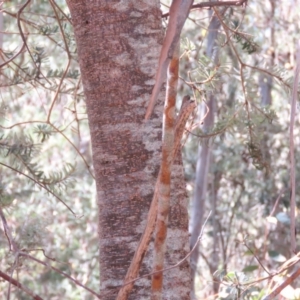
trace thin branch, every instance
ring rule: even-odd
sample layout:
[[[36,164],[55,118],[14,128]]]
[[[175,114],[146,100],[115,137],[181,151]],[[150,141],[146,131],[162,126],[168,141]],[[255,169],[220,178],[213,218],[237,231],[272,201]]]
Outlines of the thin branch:
[[[173,0],[170,9],[170,17],[167,28],[161,51],[157,70],[155,79],[156,81],[152,91],[151,97],[148,106],[145,117],[147,121],[151,115],[160,91],[165,79],[170,61],[171,61],[180,38],[181,31],[184,25],[185,21],[188,16],[190,9],[191,5],[193,4],[193,0]]]
[[[65,128],[61,129],[57,128],[55,125],[50,122],[44,121],[35,120],[22,122],[13,124],[13,125],[8,126],[4,126],[0,125],[0,128],[5,129],[11,129],[16,126],[19,126],[27,124],[39,123],[43,124],[47,124],[54,128],[55,130],[55,132],[60,133],[70,144],[81,158],[86,166],[91,176],[95,179],[95,177],[92,171],[90,166],[87,161],[83,155],[76,146],[66,135],[63,131],[65,131],[67,127],[71,125],[72,122],[77,121],[79,121],[78,120],[77,116],[73,121],[71,121],[69,125],[65,126]]]
[[[238,108],[233,115],[228,121],[229,126],[225,126],[221,129],[217,131],[211,133],[203,134],[197,134],[190,131],[186,129],[189,133],[190,134],[196,137],[201,138],[209,138],[214,137],[221,134],[226,132],[226,130],[230,127],[230,123],[234,120],[236,116],[242,108],[243,107],[246,105],[244,104]],[[204,117],[206,117],[208,113],[209,112],[207,112]],[[201,123],[204,119],[203,117],[200,122]]]
[[[14,252],[15,253],[18,249],[18,248],[12,236],[10,228],[8,226],[5,216],[1,207],[0,208],[0,217],[2,221],[3,226],[5,235],[6,235],[9,245],[9,250]]]
[[[249,0],[240,0],[236,1],[221,1],[217,2],[213,1],[209,2],[202,2],[191,6],[191,10],[203,8],[208,8],[226,6],[241,6],[247,2]],[[162,18],[166,18],[169,17],[170,13],[169,12],[162,15]]]
[[[300,259],[300,251],[299,253],[286,262],[280,267],[279,271],[277,271],[267,276],[262,277],[248,282],[245,284],[242,285],[244,286],[250,286],[255,285],[260,282],[267,280],[269,280],[274,277],[284,273],[290,268],[299,263]],[[272,298],[268,298],[268,300],[274,299]]]
[[[36,62],[33,57],[31,52],[29,48],[24,34],[22,28],[20,20],[20,17],[23,11],[26,7],[31,1],[32,0],[27,0],[25,4],[21,7],[17,14],[17,24],[19,29],[20,35],[26,48],[27,49],[30,56],[37,70],[39,70],[39,68]],[[40,73],[45,80],[50,84],[51,84],[48,79],[44,76],[42,72],[40,72]]]
[[[57,199],[64,205],[65,205],[68,210],[75,216],[76,216],[75,212],[71,209],[71,207],[66,204],[63,200],[49,189],[43,184],[41,183],[37,180],[29,176],[21,171],[14,168],[8,165],[1,162],[0,161],[0,165],[1,165],[12,170],[13,171],[19,173],[21,175],[26,177],[31,180],[37,184],[42,188],[46,190],[46,191],[52,195]]]
[[[70,17],[66,14],[65,13],[60,7],[54,0],[50,1],[54,4],[52,5],[55,5],[60,12],[71,25],[72,23],[72,21]]]
[[[275,298],[283,289],[289,285],[296,279],[300,276],[300,268],[297,268],[299,269],[295,272],[289,277],[281,284],[276,288],[270,294],[263,298],[263,300],[271,300],[275,299]]]
[[[267,252],[267,249],[268,245],[267,245],[269,233],[270,233],[270,229],[268,225],[266,223],[265,227],[264,238],[264,244],[262,257],[265,257]],[[269,217],[272,217],[275,213],[282,195],[287,189],[286,188],[282,188],[279,193],[276,200],[272,210],[269,215]]]
[[[83,155],[76,146],[71,140],[71,139],[67,137],[65,133],[64,133],[60,130],[53,124],[51,122],[47,123],[52,127],[66,139],[78,154],[81,158],[86,166],[89,172],[93,179],[95,179],[95,176],[92,171],[90,166],[87,161]]]
[[[54,267],[49,264],[42,261],[36,258],[25,252],[21,252],[20,251],[19,256],[23,256],[28,258],[41,264],[48,268],[52,268],[51,269],[67,278],[73,282],[77,285],[83,288],[88,291],[95,296],[100,299],[100,295],[96,293],[96,292],[84,285],[80,282],[66,273]]]
[[[39,30],[39,26],[38,26],[33,22],[28,20],[21,17],[19,17],[19,20],[28,25],[32,27],[38,31]],[[53,38],[49,35],[47,35],[47,38],[51,41],[58,47],[65,51],[66,50],[62,47],[61,43],[59,43]],[[12,12],[6,10],[2,10],[3,12],[4,13],[13,18],[18,18],[18,15],[16,13],[12,13]],[[72,58],[76,61],[78,61],[76,57],[74,57]],[[31,33],[31,35],[33,34],[35,33]],[[24,46],[25,48],[25,45]]]
[[[50,0],[50,3],[52,7],[56,17],[63,39],[66,49],[67,57],[68,59],[66,67],[58,85],[53,99],[48,113],[47,122],[50,123],[51,114],[58,97],[60,90],[60,89],[63,84],[65,78],[67,74],[70,67],[71,61],[71,54],[70,54],[67,42],[62,25],[60,21],[59,22],[59,17],[55,8],[56,6],[54,3],[54,1]]]
[[[279,193],[274,205],[272,211],[271,211],[269,216],[271,216],[269,217],[273,216],[278,206],[279,202],[280,199],[282,195],[286,190],[286,188],[282,188]]]
[[[125,286],[131,284],[140,279],[147,277],[173,269],[178,267],[189,258],[198,245],[199,243],[202,239],[204,229],[211,215],[211,211],[210,211],[203,225],[199,236],[195,244],[188,254],[181,260],[176,264],[172,266],[165,268],[159,271],[152,272],[141,276],[130,281],[122,285]]]
[[[17,53],[11,57],[11,58],[4,62],[5,63],[0,64],[0,69],[11,62],[12,61],[16,58],[24,51],[25,47],[25,43],[23,41],[23,44]],[[1,58],[4,60],[3,50],[1,49],[0,48]]]
[[[42,298],[29,289],[25,286],[21,284],[21,283],[5,273],[0,270],[0,277],[7,281],[11,284],[12,284],[24,292],[28,295],[30,296],[35,300],[43,300],[43,298]]]
[[[245,246],[251,253],[255,258],[259,264],[267,274],[271,275],[270,271],[266,269],[266,268],[263,264],[258,257],[247,244],[245,240],[244,239],[243,243]]]

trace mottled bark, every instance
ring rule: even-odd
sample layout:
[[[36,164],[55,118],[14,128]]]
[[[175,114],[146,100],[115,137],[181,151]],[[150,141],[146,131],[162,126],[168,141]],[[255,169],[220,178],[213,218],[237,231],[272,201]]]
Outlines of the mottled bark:
[[[158,205],[155,236],[154,247],[154,255],[153,270],[154,272],[161,271],[164,267],[164,261],[166,246],[168,220],[170,205],[171,181],[171,171],[175,142],[174,144],[175,114],[175,110],[178,78],[179,62],[179,47],[177,44],[177,48],[170,63],[168,68],[167,85],[165,105],[164,109],[163,128],[162,158],[159,177],[158,200]],[[157,300],[162,299],[163,275],[165,275],[161,272],[153,275],[151,287],[152,287],[151,300]]]
[[[191,6],[193,4],[193,0],[173,0],[170,8],[169,15],[169,20],[166,33],[163,44],[162,50],[161,50],[155,85],[153,89],[151,97],[145,118],[148,119],[151,114],[160,90],[164,81],[166,76],[169,63],[172,58],[176,48],[180,39],[180,34],[186,19],[188,17]]]
[[[146,122],[144,117],[154,82],[155,72],[163,38],[161,15],[158,1],[74,1],[68,0],[68,4],[71,12],[78,50],[78,56],[81,70],[91,134],[94,165],[98,198],[99,216],[100,266],[100,288],[102,299],[115,299],[126,273],[144,227],[153,193],[154,185],[159,169],[161,145],[161,124],[163,108],[161,94],[151,119]],[[174,183],[177,184],[176,194],[172,201],[176,203],[170,214],[170,232],[171,246],[168,246],[168,265],[176,262],[185,255],[188,250],[187,219],[185,191],[181,166],[174,166]],[[168,273],[164,291],[164,299],[188,299],[190,283],[188,264],[175,271]],[[150,291],[150,279],[146,278],[138,280],[129,299],[149,299]],[[151,272],[151,251],[144,261],[140,275]]]
[[[261,106],[267,107],[272,105],[272,98],[273,78],[267,74],[261,73],[259,77],[259,82],[260,98]],[[270,1],[271,7],[271,15],[269,19],[270,35],[271,48],[264,54],[267,55],[266,64],[272,68],[274,65],[274,56],[275,54],[273,48],[275,44],[275,29],[274,22],[275,6],[276,4],[272,1]],[[270,166],[271,162],[271,157],[269,143],[269,128],[266,124],[262,130],[264,136],[261,140],[261,149],[263,157],[263,160],[266,165]],[[268,180],[269,173],[267,170],[264,174],[265,180]]]
[[[156,182],[153,196],[150,207],[148,212],[147,221],[144,231],[140,239],[139,243],[137,247],[129,268],[125,277],[123,287],[119,291],[117,299],[120,300],[126,299],[127,296],[131,291],[135,281],[137,280],[141,264],[147,250],[151,241],[151,237],[153,236],[158,210],[158,198],[161,179],[161,168]],[[192,113],[196,106],[195,102],[192,100],[190,100],[190,96],[185,96],[182,102],[181,108],[179,114],[176,119],[175,131],[174,154],[172,158],[171,165],[176,159],[178,160],[177,164],[181,165],[181,139],[183,135],[185,128],[186,123],[189,117]],[[185,213],[184,218],[186,222],[187,216]],[[186,213],[186,205],[184,205],[184,209]],[[181,214],[179,217],[181,218]]]
[[[261,105],[264,106],[268,106],[272,104],[272,98],[271,93],[273,84],[273,80],[271,76],[267,75],[268,74],[261,73],[259,79],[259,84],[261,99]],[[268,58],[266,61],[269,66],[274,66],[274,58],[275,52],[274,54],[275,36],[275,24],[274,20],[276,4],[275,1],[270,1],[271,9],[271,14],[269,18],[269,23],[268,25],[270,29],[270,37],[269,37],[271,45],[266,54],[270,56]]]
[[[0,64],[2,64],[3,60],[2,56],[3,54],[2,55],[3,47],[3,34],[4,30],[3,25],[3,14],[2,9],[3,3],[0,3]]]
[[[0,14],[0,49],[3,50],[3,33],[1,32],[5,31],[3,29],[3,16],[2,7],[3,3],[0,3],[0,11],[1,9]],[[1,59],[0,57],[0,61],[1,63]]]
[[[198,157],[196,169],[196,175],[194,193],[192,205],[192,216],[191,220],[192,224],[191,245],[191,249],[196,243],[202,228],[204,211],[205,207],[205,202],[207,187],[207,179],[209,170],[211,155],[211,151],[212,141],[210,138],[209,140],[203,141],[201,146],[199,146],[198,153]],[[208,105],[210,112],[204,121],[202,130],[205,132],[212,128],[214,120],[213,115],[213,109],[214,99],[212,95]],[[201,242],[192,254],[191,258],[192,276],[194,279],[197,274],[197,266],[199,255],[199,247],[201,247]]]

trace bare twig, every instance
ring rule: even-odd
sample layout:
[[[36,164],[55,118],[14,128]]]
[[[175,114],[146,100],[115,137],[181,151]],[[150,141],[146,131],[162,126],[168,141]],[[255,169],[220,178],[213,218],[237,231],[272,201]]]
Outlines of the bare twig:
[[[17,173],[21,175],[26,177],[34,182],[42,188],[46,190],[46,191],[52,195],[58,200],[75,216],[76,216],[75,212],[71,209],[71,207],[66,204],[61,198],[54,193],[48,188],[43,184],[41,183],[37,180],[21,171],[14,168],[8,165],[1,162],[0,161],[0,165],[1,165],[12,170]]]
[[[211,211],[210,211],[203,225],[199,236],[196,243],[195,244],[188,254],[181,260],[176,264],[172,266],[162,269],[163,270],[153,272],[143,275],[128,282],[123,285],[124,286],[131,284],[140,279],[147,277],[173,269],[178,267],[185,261],[189,258],[198,245],[202,238],[204,229],[207,223],[207,222],[211,215]]]
[[[71,140],[71,139],[67,137],[68,136],[64,133],[65,129],[69,126],[65,126],[65,128],[61,129],[60,129],[50,122],[38,120],[33,120],[29,121],[26,121],[18,123],[13,124],[9,126],[4,126],[0,125],[0,128],[5,129],[10,129],[17,126],[21,126],[23,125],[36,123],[45,124],[49,124],[55,131],[56,132],[61,134],[66,140],[74,149],[81,158],[86,166],[91,176],[95,179],[95,177],[92,171],[90,166],[87,161],[83,155],[76,146]],[[78,120],[77,117],[76,117],[73,121],[69,123],[70,126],[74,120],[75,121]]]
[[[6,281],[7,281],[11,284],[12,284],[24,292],[28,295],[30,296],[35,300],[42,300],[44,299],[37,295],[28,288],[20,283],[20,282],[16,280],[7,274],[3,272],[0,269],[0,277]]]
[[[5,234],[8,241],[9,246],[9,250],[14,252],[17,251],[17,246],[12,236],[11,231],[8,226],[6,219],[1,206],[0,207],[0,217],[3,225],[4,231]]]
[[[269,216],[273,216],[278,206],[279,202],[280,199],[282,195],[286,190],[286,188],[282,188],[279,193],[274,205],[272,211],[271,211]]]
[[[50,0],[50,3],[52,7],[56,17],[63,39],[65,46],[66,51],[68,60],[67,61],[66,67],[58,85],[53,99],[48,113],[47,122],[50,123],[50,120],[53,108],[58,98],[59,93],[62,86],[65,78],[69,69],[71,62],[71,55],[69,50],[67,41],[65,36],[64,31],[57,12],[55,8],[56,6],[53,0]]]
[[[270,232],[269,226],[267,224],[265,225],[264,240],[263,255],[261,256],[265,257],[267,252],[268,242],[267,244],[269,234]],[[286,188],[282,188],[279,193],[276,200],[272,210],[270,213],[269,217],[272,217],[275,213],[282,195],[286,190]]]
[[[240,0],[236,1],[219,1],[203,2],[196,4],[195,4],[191,6],[191,10],[196,9],[204,8],[208,8],[226,6],[241,6],[247,2],[247,0]],[[162,17],[165,18],[169,16],[170,14],[169,12],[164,14],[163,13]]]
[[[17,24],[19,29],[20,35],[26,48],[27,49],[30,56],[37,70],[39,69],[39,68],[35,60],[34,59],[32,54],[27,43],[26,38],[23,32],[20,20],[20,17],[23,11],[26,7],[31,1],[32,0],[27,0],[26,3],[24,3],[20,9],[17,14]],[[44,73],[40,73],[45,80],[50,84],[49,80],[42,74]]]
[[[72,277],[66,273],[50,265],[49,264],[38,259],[25,252],[21,252],[20,251],[19,256],[23,256],[28,258],[43,265],[48,268],[52,268],[51,269],[67,278],[73,282],[77,285],[83,288],[88,291],[95,296],[100,299],[100,295],[96,293],[96,292],[84,285],[79,281]]]
[[[23,44],[17,53],[14,55],[9,59],[4,62],[5,63],[0,64],[0,69],[11,62],[12,61],[16,58],[24,51],[25,47],[25,43],[23,41]],[[1,54],[2,59],[4,60],[4,56],[1,52],[3,52],[1,48],[0,52]]]
[[[281,284],[276,288],[270,294],[263,298],[263,300],[271,300],[275,299],[276,296],[286,287],[291,284],[294,280],[300,276],[300,268],[297,268],[299,269],[295,272],[289,277]]]
[[[243,244],[245,245],[245,246],[251,253],[255,258],[259,264],[267,274],[271,275],[270,271],[268,270],[267,269],[263,264],[258,257],[247,244],[244,238]]]

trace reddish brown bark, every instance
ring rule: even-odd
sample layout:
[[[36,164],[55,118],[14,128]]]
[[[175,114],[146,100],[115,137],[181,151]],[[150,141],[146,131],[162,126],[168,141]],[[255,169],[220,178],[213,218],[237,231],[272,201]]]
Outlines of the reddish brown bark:
[[[91,134],[94,165],[97,189],[99,213],[100,278],[102,299],[115,299],[120,288],[146,223],[148,209],[153,195],[153,188],[158,173],[160,160],[161,138],[162,100],[158,101],[150,121],[145,122],[144,117],[153,85],[163,35],[161,16],[158,0],[142,2],[138,1],[69,1],[68,5],[72,16],[78,50],[78,55],[86,100]],[[187,216],[184,206],[186,202],[182,172],[182,166],[178,166],[174,175],[174,181],[178,187],[173,201],[178,205],[171,213],[172,221],[170,225],[174,230],[170,238],[178,242],[170,244],[167,261],[170,266],[182,258],[188,249]],[[169,274],[164,287],[164,299],[188,299],[189,277],[187,265],[183,265],[177,274]],[[150,287],[150,280],[139,280],[136,284],[128,299],[149,299]],[[150,273],[150,260],[147,255],[141,268],[141,274]],[[175,290],[176,298],[171,296]],[[182,210],[181,214],[177,214],[178,209]],[[177,284],[172,290],[175,281]]]

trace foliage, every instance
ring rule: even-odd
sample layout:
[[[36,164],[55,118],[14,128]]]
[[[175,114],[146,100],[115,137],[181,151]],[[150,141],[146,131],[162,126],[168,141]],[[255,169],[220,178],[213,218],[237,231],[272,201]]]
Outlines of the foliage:
[[[23,32],[23,41],[21,35],[4,34],[1,64],[1,94],[0,161],[1,169],[0,196],[1,210],[12,235],[18,249],[46,262],[93,289],[97,290],[99,276],[96,268],[98,261],[96,236],[97,230],[95,192],[89,140],[89,132],[76,54],[76,47],[66,3],[33,1],[26,7],[20,16],[20,29],[15,15],[20,9],[16,1],[3,4],[5,32]],[[83,299],[91,294],[83,289],[73,289],[72,282],[63,276],[25,256],[19,256],[9,251],[7,236],[1,231],[0,244],[1,270],[14,277],[19,276],[21,282],[46,299],[62,298],[67,299]],[[25,293],[11,285],[11,294],[18,299],[25,299]],[[0,282],[0,294],[3,298],[8,291],[6,282]],[[23,45],[24,38],[29,51],[23,51],[9,63]],[[47,281],[47,291],[42,288]]]
[[[212,289],[216,285],[220,287],[218,299],[262,299],[274,285],[269,275],[280,270],[279,266],[294,254],[290,252],[289,237],[289,141],[288,134],[290,106],[288,105],[292,89],[293,79],[292,65],[287,63],[294,60],[283,46],[289,44],[290,49],[294,48],[294,41],[299,38],[297,34],[289,25],[296,17],[296,11],[287,15],[286,7],[275,1],[264,6],[256,2],[248,2],[246,9],[234,9],[220,10],[223,14],[217,45],[213,51],[218,54],[217,63],[207,60],[205,48],[208,24],[205,11],[196,11],[190,15],[189,24],[183,46],[185,50],[182,60],[184,71],[191,70],[182,73],[182,89],[192,88],[195,96],[200,103],[208,104],[209,96],[212,92],[217,100],[215,111],[216,120],[213,127],[208,130],[203,129],[201,117],[195,118],[193,128],[199,126],[189,137],[184,154],[186,162],[186,175],[189,180],[188,189],[192,191],[195,185],[194,181],[196,169],[197,145],[207,143],[207,139],[213,139],[212,153],[213,157],[208,179],[208,186],[205,198],[206,211],[214,211],[207,230],[208,234],[201,244],[199,273],[196,283],[199,299],[214,299]],[[262,83],[267,82],[267,78],[272,78],[270,82],[272,102],[267,105],[262,103]],[[298,152],[296,150],[296,173],[298,178],[300,169]],[[222,270],[222,276],[213,276],[215,270]],[[296,291],[290,285],[289,298]],[[290,12],[295,8],[289,3]],[[271,286],[267,285],[267,278],[271,281]],[[247,244],[251,245],[250,253]],[[261,277],[266,279],[258,282]],[[277,255],[271,255],[273,250]]]

